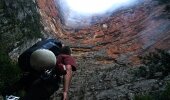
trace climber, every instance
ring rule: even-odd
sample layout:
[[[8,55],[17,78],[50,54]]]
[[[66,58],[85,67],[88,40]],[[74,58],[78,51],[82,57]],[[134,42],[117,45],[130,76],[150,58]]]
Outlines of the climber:
[[[21,54],[18,60],[19,65],[22,70],[24,73],[20,80],[8,88],[4,91],[4,96],[13,94],[15,91],[15,93],[21,89],[25,88],[26,94],[23,98],[21,96],[21,100],[46,100],[57,90],[58,90],[60,82],[61,82],[61,76],[64,75],[63,100],[68,100],[68,92],[71,80],[72,75],[72,71],[76,71],[76,64],[75,60],[71,55],[71,51],[70,47],[66,46],[62,47],[61,43],[60,42],[55,40],[56,39],[48,39],[39,42],[34,45]]]
[[[62,100],[68,100],[68,94],[71,81],[72,75],[72,71],[76,71],[76,63],[75,59],[71,56],[71,50],[69,46],[64,46],[61,50],[61,55],[60,53],[57,57],[56,67],[54,72],[56,72],[57,73],[54,79],[53,77],[51,81],[51,79],[42,77],[42,79],[40,80],[35,81],[35,82],[28,93],[23,99],[24,100],[45,100],[49,99],[52,94],[57,90],[58,90],[60,81],[60,76],[63,75],[64,75],[63,80],[64,80],[63,85],[63,95]]]
[[[57,63],[60,64],[61,63],[65,65],[66,66],[66,70],[67,74],[65,75],[64,76],[64,82],[63,87],[64,85],[63,90],[63,100],[68,100],[68,94],[71,81],[72,75],[72,71],[76,71],[76,65],[77,67],[75,59],[71,56],[71,50],[69,46],[66,46],[62,48],[61,53],[57,58]]]

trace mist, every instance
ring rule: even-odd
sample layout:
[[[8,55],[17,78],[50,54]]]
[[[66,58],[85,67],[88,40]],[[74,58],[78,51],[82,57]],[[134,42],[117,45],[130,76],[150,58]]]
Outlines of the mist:
[[[89,26],[92,24],[96,23],[98,23],[94,21],[94,17],[99,16],[106,17],[110,16],[110,15],[118,10],[122,9],[126,9],[126,8],[134,5],[138,3],[138,0],[55,0],[57,6],[58,4],[60,12],[61,13],[63,18],[62,19],[64,20],[64,24],[69,27],[75,28],[79,28]]]

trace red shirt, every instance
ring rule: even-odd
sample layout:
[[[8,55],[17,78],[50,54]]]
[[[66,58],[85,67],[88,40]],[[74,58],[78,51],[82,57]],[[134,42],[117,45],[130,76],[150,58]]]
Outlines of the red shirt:
[[[75,71],[76,71],[76,67],[77,67],[75,59],[71,56],[70,55],[60,54],[59,56],[58,54],[57,60],[57,64],[61,64],[61,63],[65,65],[71,65],[72,66],[72,70]]]

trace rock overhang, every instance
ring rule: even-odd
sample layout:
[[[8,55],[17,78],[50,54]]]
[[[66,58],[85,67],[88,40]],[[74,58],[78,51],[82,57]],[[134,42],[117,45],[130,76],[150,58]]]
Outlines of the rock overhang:
[[[87,26],[82,28],[82,27],[77,28],[73,27],[69,27],[65,22],[63,15],[66,16],[67,12],[62,12],[60,5],[56,4],[55,0],[49,0],[47,3],[47,0],[37,0],[38,2],[42,18],[42,22],[45,28],[44,29],[47,33],[51,34],[55,37],[61,39],[64,43],[73,47],[79,57],[86,56],[86,57],[92,54],[97,58],[95,59],[101,58],[99,60],[108,58],[122,60],[131,59],[132,63],[133,62],[137,61],[137,56],[143,54],[145,51],[152,50],[155,48],[169,49],[169,42],[168,37],[170,24],[169,26],[169,20],[160,17],[164,9],[164,6],[161,6],[151,0],[146,0],[135,6],[128,7],[127,9],[119,10],[113,13],[109,14],[110,15],[105,17],[99,16],[93,16],[90,22],[87,17],[83,20],[79,20],[75,19],[76,25],[81,26],[80,22]],[[92,25],[88,26],[89,22]],[[157,16],[157,18],[154,17]]]

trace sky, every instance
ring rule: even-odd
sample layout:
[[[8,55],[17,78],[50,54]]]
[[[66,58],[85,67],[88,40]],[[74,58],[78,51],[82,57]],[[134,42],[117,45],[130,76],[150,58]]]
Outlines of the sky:
[[[111,15],[114,12],[119,9],[128,7],[133,5],[135,4],[140,0],[56,0],[56,4],[57,2],[60,6],[60,9],[63,15],[64,19],[65,25],[71,27],[89,26],[92,22],[94,22],[92,17],[95,16],[101,16],[101,15],[106,17]]]
[[[105,13],[107,11],[115,10],[119,8],[120,7],[132,4],[137,0],[65,0],[66,4],[68,5],[69,9],[80,14],[91,14],[89,15],[98,14]]]

